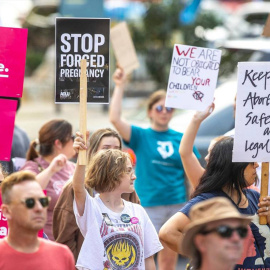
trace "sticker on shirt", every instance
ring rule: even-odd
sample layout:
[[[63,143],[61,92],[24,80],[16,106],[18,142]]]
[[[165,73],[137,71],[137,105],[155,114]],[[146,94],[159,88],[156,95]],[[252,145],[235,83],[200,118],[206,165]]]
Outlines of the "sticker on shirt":
[[[139,221],[140,220],[136,217],[132,217],[130,220],[131,223],[133,224],[137,224]]]
[[[138,240],[133,236],[129,234],[117,234],[110,237],[104,242],[104,246],[106,251],[106,253],[108,260],[104,265],[105,269],[119,270],[117,269],[125,270],[132,270],[139,266],[139,262],[140,246]],[[110,268],[107,267],[109,262]]]
[[[122,214],[120,218],[122,222],[127,223],[129,223],[131,219],[129,215],[127,214]]]
[[[107,213],[102,213],[103,219],[108,226],[113,226],[112,222],[110,218]]]
[[[162,142],[164,141],[157,141],[158,147],[157,149],[163,159],[166,159],[174,154],[174,150],[173,147],[172,142],[168,141]]]

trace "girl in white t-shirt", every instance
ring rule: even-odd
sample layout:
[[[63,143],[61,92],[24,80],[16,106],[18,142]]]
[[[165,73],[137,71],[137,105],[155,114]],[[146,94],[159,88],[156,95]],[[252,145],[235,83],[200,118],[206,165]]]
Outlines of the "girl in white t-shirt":
[[[73,180],[73,185],[75,197],[74,204],[74,211],[77,223],[85,239],[77,261],[76,267],[80,270],[115,270],[119,269],[132,270],[156,270],[153,255],[161,250],[162,246],[154,227],[145,211],[140,205],[125,201],[121,197],[121,193],[130,193],[134,191],[134,181],[136,178],[129,155],[119,150],[111,149],[100,151],[91,159],[85,179],[85,166],[77,163]],[[74,144],[75,151],[87,149],[82,135],[78,132]],[[84,184],[94,189],[99,193],[93,198],[89,195],[85,189]]]

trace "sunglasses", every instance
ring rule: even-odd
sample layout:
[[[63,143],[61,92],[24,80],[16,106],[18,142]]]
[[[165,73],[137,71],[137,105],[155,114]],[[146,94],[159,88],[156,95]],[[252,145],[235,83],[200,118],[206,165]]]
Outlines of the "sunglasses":
[[[71,137],[70,138],[74,141],[76,137],[75,135],[71,135]]]
[[[31,209],[35,206],[36,202],[36,200],[38,200],[42,206],[43,208],[48,207],[49,203],[51,199],[50,197],[42,197],[37,199],[33,198],[27,198],[24,200],[22,200],[22,203],[24,203],[26,207],[26,208]]]
[[[242,227],[232,228],[228,226],[223,225],[213,229],[206,231],[202,231],[201,234],[206,235],[213,232],[217,233],[217,234],[223,238],[230,238],[235,230],[238,234],[240,238],[245,238],[247,235],[248,231],[247,227]]]
[[[164,107],[165,106],[159,105],[158,104],[155,108],[155,110],[159,113],[163,111]],[[173,108],[167,107],[165,107],[167,113],[171,113],[173,110]]]

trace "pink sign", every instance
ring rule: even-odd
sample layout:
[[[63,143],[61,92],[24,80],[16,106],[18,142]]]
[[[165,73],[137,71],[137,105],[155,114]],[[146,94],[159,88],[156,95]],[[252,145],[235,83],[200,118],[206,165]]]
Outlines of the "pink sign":
[[[0,155],[0,160],[5,161],[9,161],[10,159],[12,143],[16,111],[17,106],[17,102],[16,100],[4,99],[0,99],[0,120],[1,118],[0,125],[0,150],[1,148]]]
[[[28,30],[20,28],[14,28],[0,27],[0,84],[0,96],[11,97],[22,97],[24,76],[25,68],[26,55],[27,45],[27,36]]]

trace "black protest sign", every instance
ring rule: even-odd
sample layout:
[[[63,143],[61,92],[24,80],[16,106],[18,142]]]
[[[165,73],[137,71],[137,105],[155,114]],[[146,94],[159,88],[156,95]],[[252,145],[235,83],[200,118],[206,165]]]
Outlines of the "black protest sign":
[[[81,59],[87,59],[87,67],[86,71],[87,75],[87,102],[90,103],[101,103],[99,104],[109,103],[109,61],[110,19],[98,19],[76,18],[56,18],[56,80],[55,103],[70,103],[79,102],[80,84],[80,63]]]

